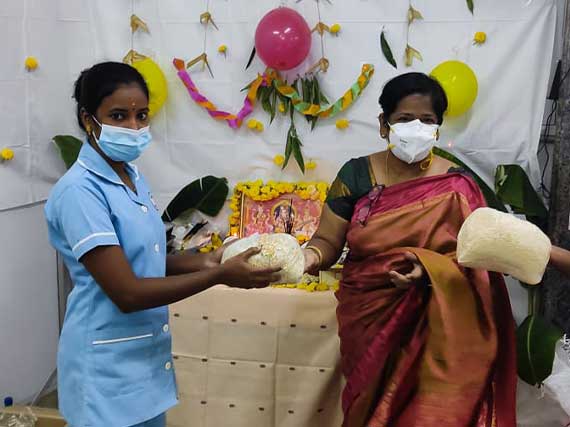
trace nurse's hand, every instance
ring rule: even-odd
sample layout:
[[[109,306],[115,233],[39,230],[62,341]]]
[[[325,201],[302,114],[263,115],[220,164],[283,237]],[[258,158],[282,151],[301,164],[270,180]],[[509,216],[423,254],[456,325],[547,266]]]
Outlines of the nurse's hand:
[[[273,268],[259,269],[252,266],[248,261],[252,256],[260,252],[261,248],[251,248],[246,251],[226,261],[221,267],[223,269],[222,278],[222,282],[227,285],[234,287],[244,288],[244,289],[265,287],[270,283],[279,280],[279,274],[280,268]]]
[[[405,253],[405,259],[412,264],[412,269],[409,273],[403,274],[396,271],[390,271],[389,274],[391,282],[398,288],[406,289],[412,286],[426,284],[428,279],[425,271],[422,264],[418,260],[417,256],[410,252]]]

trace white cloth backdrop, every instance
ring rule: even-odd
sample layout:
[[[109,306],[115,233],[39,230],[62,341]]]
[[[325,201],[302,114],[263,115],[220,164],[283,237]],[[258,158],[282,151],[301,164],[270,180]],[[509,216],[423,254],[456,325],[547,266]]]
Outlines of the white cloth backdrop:
[[[229,178],[231,182],[252,178],[297,180],[302,178],[294,162],[283,173],[271,162],[274,155],[283,152],[288,123],[280,117],[270,127],[265,113],[258,110],[252,116],[266,123],[266,131],[255,135],[245,127],[236,132],[215,121],[191,101],[171,64],[173,56],[189,59],[201,53],[204,28],[199,22],[199,15],[206,10],[206,0],[3,0],[0,4],[0,145],[14,148],[15,160],[0,165],[0,210],[45,199],[64,168],[51,139],[55,134],[80,134],[75,123],[72,83],[81,69],[101,60],[120,60],[131,47],[129,20],[132,11],[149,24],[151,34],[135,34],[134,49],[155,59],[162,66],[169,83],[170,99],[152,124],[155,141],[139,162],[162,208],[183,185],[208,173]],[[306,158],[317,160],[318,168],[308,173],[306,179],[331,180],[341,164],[350,158],[381,149],[377,132],[378,96],[385,80],[410,69],[427,72],[446,59],[466,60],[479,76],[480,94],[471,114],[447,123],[442,134],[442,146],[448,146],[490,180],[497,163],[522,163],[537,183],[539,175],[536,153],[549,77],[556,20],[555,0],[475,0],[475,17],[470,14],[463,0],[417,0],[413,2],[426,19],[413,25],[409,43],[422,53],[425,60],[405,69],[402,58],[405,41],[407,0],[334,0],[332,5],[321,0],[322,20],[328,24],[339,22],[343,28],[339,37],[325,36],[326,54],[332,63],[329,72],[320,79],[327,95],[336,99],[354,82],[364,62],[374,63],[377,71],[363,96],[343,115],[353,123],[345,132],[336,130],[334,120],[323,120],[312,133],[300,115],[297,120]],[[197,67],[190,71],[199,88],[221,109],[234,112],[240,108],[244,94],[239,90],[265,67],[256,59],[249,71],[243,71],[251,50],[256,23],[264,13],[282,3],[300,10],[312,28],[317,22],[316,1],[240,0],[210,0],[210,9],[220,31],[209,28],[208,51],[215,78]],[[398,71],[387,64],[380,51],[379,34],[384,26],[399,63]],[[310,57],[295,73],[305,71],[321,54],[316,34]],[[37,57],[40,66],[33,74],[25,71],[22,63],[28,54]],[[470,42],[476,30],[488,33],[487,45],[476,47]],[[230,48],[226,59],[216,51],[222,42]]]

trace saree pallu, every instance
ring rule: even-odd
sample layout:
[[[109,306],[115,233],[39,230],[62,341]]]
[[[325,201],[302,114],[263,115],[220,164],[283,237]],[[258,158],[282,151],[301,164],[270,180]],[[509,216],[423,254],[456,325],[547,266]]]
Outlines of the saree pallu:
[[[514,324],[505,283],[501,275],[479,270],[462,269],[457,263],[455,255],[457,235],[466,217],[474,210],[486,204],[478,187],[470,178],[459,173],[449,173],[398,184],[382,190],[378,187],[357,202],[347,235],[350,252],[337,296],[339,303],[337,311],[341,344],[342,368],[347,381],[343,395],[344,427],[515,427],[516,366]],[[410,271],[413,266],[403,257],[406,252],[415,253],[429,277],[429,284],[402,289],[392,285],[388,274],[391,270]],[[374,191],[380,194],[371,198]]]

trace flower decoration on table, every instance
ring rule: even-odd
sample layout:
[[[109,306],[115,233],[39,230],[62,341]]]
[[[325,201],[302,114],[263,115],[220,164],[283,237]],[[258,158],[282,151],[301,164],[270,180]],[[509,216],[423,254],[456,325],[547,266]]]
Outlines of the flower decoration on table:
[[[39,64],[38,60],[33,56],[28,56],[25,60],[25,68],[29,71],[33,71],[37,69]]]
[[[14,151],[11,149],[6,147],[0,150],[0,161],[5,162],[12,160],[14,157]]]
[[[285,288],[302,290],[308,292],[314,292],[335,291],[339,289],[339,282],[337,281],[330,283],[325,283],[321,282],[319,277],[307,274],[304,274],[300,282],[296,283],[282,284],[276,284],[271,287],[278,288]]]
[[[475,45],[481,45],[485,43],[487,39],[487,34],[484,32],[477,32],[474,34],[473,41]]]
[[[213,251],[219,248],[223,245],[223,241],[218,233],[212,233],[210,240],[210,243],[206,244],[206,245],[201,247],[199,250],[200,253],[208,253]]]
[[[266,233],[287,232],[295,237],[302,244],[309,240],[317,229],[322,209],[329,187],[327,183],[321,182],[300,182],[294,183],[270,181],[265,183],[261,180],[238,183],[235,187],[233,195],[230,201],[230,208],[232,212],[229,219],[230,235],[238,237],[246,237],[256,233],[262,234]]]

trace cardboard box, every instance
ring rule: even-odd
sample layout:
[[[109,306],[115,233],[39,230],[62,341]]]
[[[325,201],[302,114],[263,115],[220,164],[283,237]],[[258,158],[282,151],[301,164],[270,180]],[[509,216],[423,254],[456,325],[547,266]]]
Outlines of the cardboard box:
[[[31,407],[30,410],[38,419],[36,423],[35,427],[65,427],[66,423],[62,416],[61,416],[57,410],[53,409],[35,407]],[[28,414],[29,412],[26,407],[22,407],[14,406],[15,407],[3,408],[0,409],[0,413],[15,414]]]

